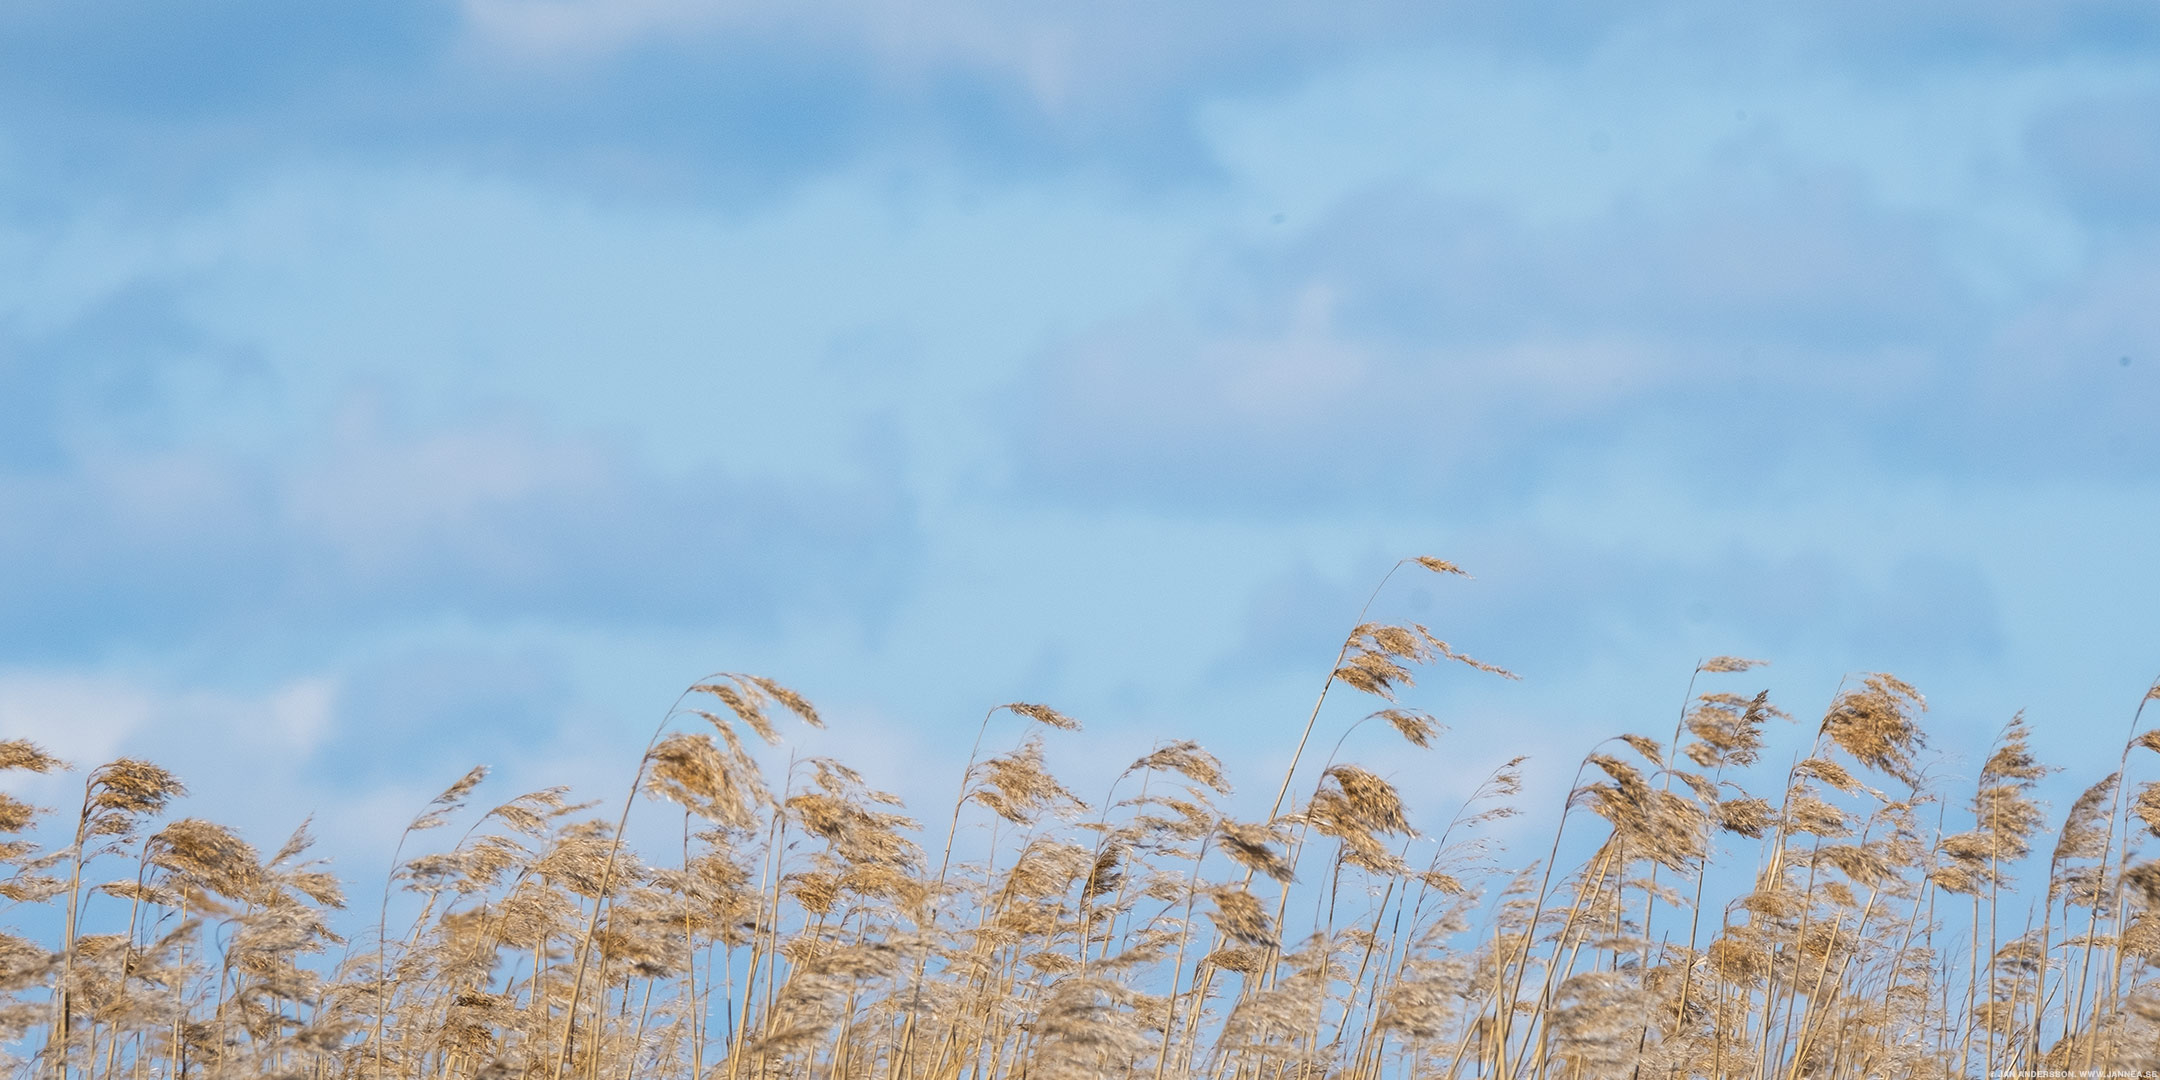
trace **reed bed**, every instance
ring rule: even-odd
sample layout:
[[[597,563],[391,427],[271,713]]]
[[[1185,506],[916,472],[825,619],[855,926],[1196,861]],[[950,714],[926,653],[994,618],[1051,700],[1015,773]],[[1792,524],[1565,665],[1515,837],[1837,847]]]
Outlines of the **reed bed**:
[[[1001,1077],[1268,1080],[1291,1078],[1862,1080],[2160,1070],[2160,865],[2139,853],[2160,830],[2160,782],[2134,780],[2160,746],[2137,704],[2118,766],[2050,822],[2033,795],[2043,775],[2021,718],[2007,724],[1970,780],[1940,782],[1927,771],[1921,693],[1886,673],[1850,680],[1788,762],[1766,761],[1766,737],[1790,718],[1748,683],[1756,661],[1718,656],[1698,665],[1669,732],[1623,733],[1587,749],[1547,846],[1519,857],[1488,844],[1489,824],[1520,811],[1520,760],[1502,764],[1446,815],[1416,822],[1381,772],[1338,758],[1346,734],[1316,730],[1330,695],[1364,695],[1376,708],[1358,722],[1418,752],[1444,736],[1437,718],[1399,699],[1429,667],[1511,678],[1419,627],[1363,623],[1349,631],[1267,812],[1232,816],[1222,763],[1192,741],[1149,747],[1096,799],[1056,779],[1045,755],[1079,723],[1037,703],[1001,704],[984,717],[951,806],[925,827],[841,761],[815,757],[768,767],[781,722],[822,723],[803,696],[762,676],[720,673],[690,686],[644,750],[626,798],[600,807],[555,788],[492,801],[476,768],[411,820],[370,921],[347,910],[346,885],[310,858],[305,827],[267,855],[217,823],[167,814],[185,789],[160,766],[126,758],[87,771],[67,846],[45,851],[28,839],[40,811],[0,795],[0,890],[18,927],[32,908],[56,914],[57,941],[0,934],[0,1027],[18,1075],[83,1079],[165,1077],[990,1080]],[[26,741],[0,742],[0,769],[50,773],[69,767]],[[623,840],[632,814],[678,841],[636,853]],[[1423,557],[1396,569],[1453,576],[1455,565]],[[961,844],[963,826],[987,826],[988,844]]]

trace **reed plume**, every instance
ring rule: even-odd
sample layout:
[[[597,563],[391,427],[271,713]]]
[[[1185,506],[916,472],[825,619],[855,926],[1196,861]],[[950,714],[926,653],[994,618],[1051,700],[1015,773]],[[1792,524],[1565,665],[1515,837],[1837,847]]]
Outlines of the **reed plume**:
[[[229,827],[171,811],[186,787],[156,764],[125,757],[83,773],[82,796],[40,847],[45,810],[0,793],[0,896],[52,932],[0,931],[0,1041],[29,1054],[16,1071],[53,1080],[260,1076],[386,1080],[988,1080],[1012,1076],[1206,1080],[1857,1080],[2160,1068],[2160,859],[2160,780],[2147,779],[2160,738],[2135,712],[2119,766],[2049,819],[2025,718],[2006,724],[1967,785],[1942,779],[1956,759],[1931,750],[1921,692],[1890,674],[1865,674],[1832,697],[1814,729],[1800,728],[1755,684],[1761,660],[1715,655],[1688,673],[1679,713],[1580,747],[1550,835],[1526,859],[1510,855],[1494,827],[1522,814],[1523,758],[1493,764],[1472,784],[1448,751],[1453,679],[1512,674],[1468,655],[1423,625],[1372,621],[1367,601],[1322,679],[1273,799],[1239,803],[1223,761],[1192,740],[1145,745],[1095,802],[1081,799],[1055,765],[1080,723],[1051,705],[1013,701],[985,712],[952,796],[942,844],[892,795],[837,758],[784,756],[780,718],[824,724],[807,697],[764,676],[727,672],[696,680],[660,721],[609,817],[557,787],[484,801],[485,768],[469,770],[421,807],[398,838],[373,927],[353,931],[343,882],[311,854],[306,823],[266,854]],[[57,774],[69,765],[21,739],[0,742],[0,774]],[[1425,556],[1396,567],[1466,579],[1456,564]],[[1452,817],[1417,805],[1433,787],[1456,788]],[[1341,688],[1367,703],[1338,720],[1328,701]],[[1327,757],[1303,755],[1325,720]]]

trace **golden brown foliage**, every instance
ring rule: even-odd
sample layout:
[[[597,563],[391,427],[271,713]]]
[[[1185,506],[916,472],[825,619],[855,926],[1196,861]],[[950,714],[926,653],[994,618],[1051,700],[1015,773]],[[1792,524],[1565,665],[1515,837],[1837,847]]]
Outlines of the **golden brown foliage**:
[[[41,810],[0,794],[0,898],[57,910],[58,941],[0,933],[0,1037],[30,1054],[24,1074],[55,1078],[198,1077],[844,1080],[1427,1078],[1513,1080],[1853,1080],[2160,1068],[2160,868],[2140,847],[2160,832],[2160,782],[2121,772],[2087,788],[2063,814],[2031,916],[2009,888],[2047,822],[2024,718],[2013,719],[1956,801],[1934,788],[1918,690],[1880,673],[1839,694],[1783,772],[1756,775],[1780,711],[1763,692],[1691,691],[1669,744],[1625,733],[1589,748],[1542,862],[1504,866],[1488,827],[1518,813],[1522,758],[1498,766],[1440,826],[1422,825],[1405,791],[1434,758],[1299,767],[1300,739],[1274,809],[1239,819],[1216,805],[1233,791],[1222,762],[1193,741],[1162,742],[1120,773],[1098,814],[1053,774],[1048,743],[1080,724],[1045,704],[998,705],[982,725],[1019,741],[970,754],[935,866],[900,801],[830,757],[772,766],[777,714],[823,724],[806,697],[767,678],[730,672],[701,679],[661,727],[637,766],[619,819],[591,820],[556,787],[469,811],[487,770],[472,769],[419,810],[403,837],[462,835],[394,863],[375,926],[350,945],[338,933],[344,886],[306,856],[306,825],[267,857],[228,828],[196,818],[161,819],[185,787],[159,766],[127,757],[91,770],[56,851],[31,840]],[[1368,716],[1394,756],[1430,748],[1446,729],[1432,713],[1400,702],[1425,664],[1509,674],[1459,652],[1423,626],[1359,621],[1324,683],[1387,699]],[[28,741],[0,741],[0,772],[52,773],[68,767]],[[644,857],[625,844],[632,809],[663,804],[656,839]],[[1694,678],[1731,681],[1763,662],[1721,655],[1699,663]],[[2160,731],[2132,731],[2125,768],[2148,768]],[[1455,564],[1425,556],[1400,565],[1466,578]]]

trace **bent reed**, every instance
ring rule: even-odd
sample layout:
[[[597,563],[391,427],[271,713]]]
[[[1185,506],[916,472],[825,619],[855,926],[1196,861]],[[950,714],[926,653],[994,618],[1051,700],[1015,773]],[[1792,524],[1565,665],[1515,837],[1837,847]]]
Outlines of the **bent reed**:
[[[2086,789],[2052,830],[2032,794],[2042,776],[2021,717],[2005,726],[1972,782],[1945,786],[1927,773],[1919,691],[1882,673],[1841,688],[1790,765],[1765,765],[1766,726],[1788,716],[1745,684],[1757,661],[1718,656],[1698,665],[1670,735],[1618,734],[1583,756],[1543,859],[1510,866],[1480,828],[1517,812],[1521,758],[1498,767],[1444,821],[1414,822],[1394,784],[1370,768],[1308,752],[1330,693],[1367,694],[1379,707],[1357,723],[1425,749],[1443,734],[1436,718],[1397,699],[1429,664],[1512,678],[1418,627],[1361,622],[1344,640],[1267,815],[1244,821],[1219,808],[1232,789],[1218,760],[1192,741],[1158,744],[1090,804],[1050,773],[1044,747],[1079,723],[1041,704],[1003,704],[985,714],[935,849],[898,802],[838,760],[807,758],[769,775],[751,745],[779,743],[778,718],[821,724],[805,698],[766,677],[721,673],[692,685],[651,738],[625,799],[597,820],[560,788],[476,802],[486,770],[475,769],[426,806],[401,836],[374,927],[348,942],[341,882],[309,858],[305,826],[267,857],[219,824],[163,817],[183,784],[160,766],[127,758],[88,771],[68,846],[46,851],[24,837],[39,812],[0,794],[0,892],[12,909],[56,911],[56,944],[0,933],[0,1027],[18,1075],[72,1080],[199,1077],[849,1080],[1430,1078],[1434,1080],[1865,1080],[2160,1069],[2160,864],[2138,853],[2160,830],[2160,781],[2131,782],[2160,744],[2137,707],[2117,771]],[[22,740],[0,743],[0,769],[48,773],[68,766]],[[623,833],[637,809],[667,821],[667,850],[633,853]],[[956,848],[964,823],[988,827],[981,855]],[[404,849],[455,824],[464,832],[416,857]],[[1446,561],[1421,557],[1396,568],[1459,575]]]

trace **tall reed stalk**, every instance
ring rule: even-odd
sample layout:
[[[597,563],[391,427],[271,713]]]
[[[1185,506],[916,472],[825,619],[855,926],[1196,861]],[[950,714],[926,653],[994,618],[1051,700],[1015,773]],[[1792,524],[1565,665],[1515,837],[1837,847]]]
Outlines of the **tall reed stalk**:
[[[2140,853],[2160,831],[2160,783],[2136,781],[2160,742],[2136,710],[2117,768],[2049,822],[2023,716],[2006,725],[1975,770],[1927,744],[1919,691],[1888,674],[1857,674],[1830,693],[1819,723],[1786,736],[1751,660],[1713,656],[1687,673],[1679,716],[1646,706],[1664,742],[1629,730],[1579,742],[1565,790],[1530,792],[1545,834],[1514,824],[1524,759],[1472,769],[1446,745],[1446,726],[1486,723],[1448,674],[1509,674],[1463,654],[1424,626],[1372,620],[1401,568],[1461,577],[1453,563],[1424,557],[1396,563],[1353,618],[1310,706],[1280,724],[1288,767],[1248,805],[1236,798],[1222,761],[1193,741],[1159,740],[1083,803],[1052,768],[1079,723],[1049,706],[1010,702],[982,715],[934,854],[900,802],[836,759],[779,755],[775,713],[823,723],[801,694],[761,676],[722,672],[697,681],[663,715],[605,820],[551,788],[475,808],[487,772],[476,768],[428,803],[398,837],[369,942],[345,942],[338,880],[305,858],[306,830],[268,857],[213,822],[163,818],[181,783],[156,765],[127,758],[92,768],[51,852],[38,847],[35,808],[0,794],[0,895],[24,912],[48,905],[55,941],[0,934],[0,1034],[29,1056],[18,1071],[56,1080],[283,1076],[319,1080],[1003,1080],[1384,1080],[1944,1080],[2016,1069],[2098,1072],[2160,1069],[2160,866]],[[669,802],[664,861],[648,866],[633,849],[637,806]],[[28,741],[0,742],[0,772],[48,773],[66,767]],[[1414,803],[1437,793],[1457,809],[1429,836]],[[1016,742],[995,745],[997,717],[1024,720]]]

